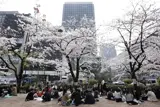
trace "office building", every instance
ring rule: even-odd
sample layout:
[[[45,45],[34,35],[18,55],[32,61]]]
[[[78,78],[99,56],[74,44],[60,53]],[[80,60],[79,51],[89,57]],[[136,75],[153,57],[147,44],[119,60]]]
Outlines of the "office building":
[[[0,26],[1,28],[4,23],[5,18],[8,16],[13,16],[13,15],[18,13],[18,11],[0,11]]]
[[[78,27],[79,25],[80,27],[80,20],[81,22],[82,18],[87,17],[85,18],[95,20],[94,5],[92,2],[66,2],[63,6],[63,11],[62,22],[62,26],[66,27],[70,27],[72,28],[74,26]],[[72,20],[72,22],[68,22],[70,21]]]

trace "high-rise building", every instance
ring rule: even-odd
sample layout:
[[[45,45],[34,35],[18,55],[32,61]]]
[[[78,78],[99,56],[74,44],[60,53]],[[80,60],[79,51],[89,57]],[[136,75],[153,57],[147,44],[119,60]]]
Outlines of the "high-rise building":
[[[80,25],[80,22],[84,16],[85,17],[88,19],[96,20],[95,19],[94,8],[94,4],[91,2],[66,2],[63,7],[63,11],[62,22],[62,26],[67,27],[72,27],[71,22],[69,26],[67,22],[74,19],[76,20],[73,20],[77,22],[74,22],[74,27],[75,25],[78,26]]]
[[[6,33],[8,34],[0,33],[2,34],[0,36],[4,36],[9,38],[13,37],[13,35],[13,33],[17,36],[14,36],[16,39],[17,37],[17,46],[20,47],[22,43],[23,39],[23,33],[18,29],[18,25],[16,21],[17,20],[19,19],[16,17],[16,14],[19,14],[18,11],[0,11],[0,26],[1,30],[0,31],[3,32],[5,28],[6,30],[8,27],[15,30],[17,32],[8,33],[10,32]]]
[[[89,28],[93,28],[93,32],[95,32],[95,21],[94,4],[91,2],[66,2],[63,6],[62,24],[62,25],[66,30],[71,28],[71,29],[80,28],[86,26],[87,24]],[[72,59],[71,57],[73,70],[76,70],[76,65],[75,60],[77,60],[73,57]],[[83,61],[93,60],[93,58],[88,57],[90,56],[85,56],[84,58],[84,55],[82,59],[81,57],[81,61],[82,61],[85,62]],[[96,36],[94,33],[95,40],[94,40],[90,42],[95,42],[96,45]],[[95,52],[93,53],[97,53],[96,47],[95,45],[95,50],[94,50]]]
[[[2,27],[5,22],[4,22],[7,17],[9,16],[13,16],[13,15],[18,13],[18,11],[0,11],[0,27]]]

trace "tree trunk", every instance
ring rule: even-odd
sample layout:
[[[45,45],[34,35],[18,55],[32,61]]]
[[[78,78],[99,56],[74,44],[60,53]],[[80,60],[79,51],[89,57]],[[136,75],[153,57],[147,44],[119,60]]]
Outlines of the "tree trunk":
[[[75,90],[77,89],[78,81],[78,79],[76,78],[74,79],[73,80],[73,86]]]
[[[71,75],[73,79],[73,81],[76,81],[76,78],[74,74],[71,62],[69,56],[66,56],[69,68]]]
[[[17,90],[18,94],[20,91],[22,80],[24,67],[23,64],[24,64],[24,60],[22,60],[20,66],[18,73],[17,84]]]
[[[21,79],[19,78],[17,78],[17,93],[21,92],[20,91],[21,85]]]
[[[131,77],[132,79],[136,79],[137,81],[137,79],[136,75],[134,71],[131,72]]]
[[[80,65],[79,64],[80,59],[78,58],[75,60],[77,61],[76,66],[76,76],[75,81],[78,82],[79,76]]]
[[[138,86],[137,85],[137,78],[135,72],[132,72],[132,79],[136,80],[135,81],[134,86],[134,96],[138,101],[140,97],[140,91]]]
[[[78,78],[76,77],[74,80],[73,78],[74,82],[78,82]]]

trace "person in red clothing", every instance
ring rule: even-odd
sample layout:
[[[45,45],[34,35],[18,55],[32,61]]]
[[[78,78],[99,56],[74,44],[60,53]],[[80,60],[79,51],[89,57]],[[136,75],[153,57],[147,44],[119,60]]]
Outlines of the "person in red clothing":
[[[42,97],[42,96],[44,93],[44,91],[37,91],[37,93],[38,97]]]
[[[49,86],[47,86],[44,90],[50,93],[52,92],[52,88]]]

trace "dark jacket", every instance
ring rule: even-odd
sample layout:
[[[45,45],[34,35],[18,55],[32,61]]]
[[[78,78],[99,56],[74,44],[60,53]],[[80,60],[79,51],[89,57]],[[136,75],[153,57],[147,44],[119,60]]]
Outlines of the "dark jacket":
[[[85,100],[85,104],[95,104],[95,100],[92,94],[91,93],[87,93],[86,96]]]
[[[33,98],[34,92],[30,91],[26,97],[25,101],[27,101],[34,100],[34,96]]]
[[[43,102],[50,101],[51,101],[51,96],[50,92],[46,91],[43,97],[42,96]]]

